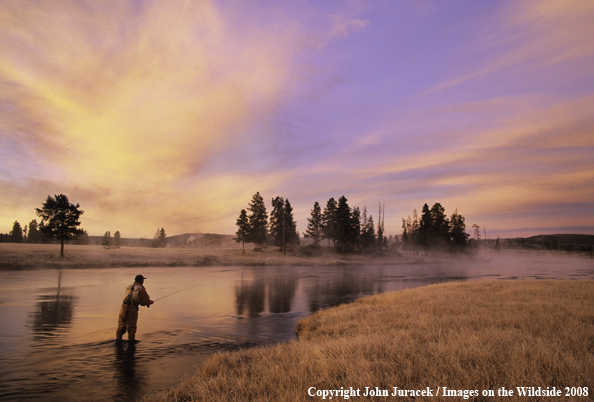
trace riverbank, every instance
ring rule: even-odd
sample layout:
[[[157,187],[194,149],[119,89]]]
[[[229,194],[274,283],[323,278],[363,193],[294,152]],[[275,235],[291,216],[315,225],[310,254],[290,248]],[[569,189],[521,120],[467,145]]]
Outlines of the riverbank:
[[[561,392],[559,400],[591,400],[594,387],[594,281],[540,280],[536,281],[487,281],[440,284],[363,298],[353,303],[319,312],[298,323],[298,340],[273,346],[214,355],[192,376],[167,393],[145,398],[145,402],[168,401],[310,401],[321,400],[325,390],[359,390],[359,396],[352,396],[351,400],[398,400],[396,396],[365,398],[365,391],[394,393],[394,388],[419,392],[415,400],[446,401],[467,399],[471,393],[483,401],[483,391],[494,396],[492,400],[501,400],[502,387],[508,394],[506,401],[533,401],[547,399],[537,394],[543,390]],[[518,396],[519,391],[533,392],[534,396]],[[444,390],[459,397],[443,396]],[[344,396],[333,396],[335,400],[345,400]]]
[[[331,248],[315,249],[300,248],[285,255],[276,248],[268,248],[258,252],[248,248],[243,254],[240,244],[235,247],[203,247],[199,248],[189,247],[158,248],[136,247],[106,248],[96,245],[69,245],[65,247],[66,254],[62,259],[59,255],[59,244],[30,244],[0,243],[0,269],[71,268],[132,267],[197,266],[262,266],[266,265],[283,266],[317,266],[340,265],[360,265],[372,263],[376,265],[410,263],[420,260],[418,256],[401,256],[397,254],[383,255],[339,254]]]

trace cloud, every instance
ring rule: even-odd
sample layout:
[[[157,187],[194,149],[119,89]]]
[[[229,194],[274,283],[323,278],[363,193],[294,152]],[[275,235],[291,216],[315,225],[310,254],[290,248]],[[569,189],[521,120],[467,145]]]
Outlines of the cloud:
[[[211,194],[221,192],[233,199],[227,181],[217,176],[218,172],[201,173],[201,182],[186,181],[219,153],[243,143],[251,125],[274,109],[290,71],[291,51],[286,45],[291,38],[278,31],[240,31],[222,17],[214,5],[208,2],[145,2],[139,10],[130,2],[88,3],[63,1],[50,4],[34,2],[3,3],[0,49],[4,56],[0,64],[0,85],[5,89],[1,114],[3,154],[10,156],[2,168],[11,172],[30,171],[29,177],[19,177],[30,182],[42,169],[46,179],[68,184],[61,187],[78,193],[91,208],[86,216],[100,221],[99,215],[115,214],[134,206],[156,217],[164,214],[163,210],[175,210],[182,214],[192,214],[192,203],[206,201],[199,193],[207,189]],[[219,203],[206,202],[206,209],[220,209]],[[124,212],[115,219],[126,219]],[[180,181],[189,186],[180,189]]]
[[[494,6],[476,5],[463,13],[444,7],[375,4],[359,8],[346,3],[335,7],[317,2],[293,4],[199,2],[65,1],[51,2],[5,1],[0,4],[0,165],[4,226],[33,219],[32,211],[47,195],[63,192],[85,209],[83,223],[92,234],[118,230],[124,235],[151,236],[159,225],[171,234],[198,231],[233,233],[236,216],[258,190],[267,199],[277,195],[290,199],[302,232],[313,202],[346,195],[352,205],[369,206],[385,200],[390,233],[399,233],[400,219],[425,203],[442,202],[451,214],[456,207],[471,221],[502,229],[520,215],[526,227],[544,226],[543,217],[528,213],[533,204],[547,211],[592,204],[592,91],[592,7],[587,1],[558,9],[556,2],[524,2]],[[573,226],[580,220],[568,213]]]

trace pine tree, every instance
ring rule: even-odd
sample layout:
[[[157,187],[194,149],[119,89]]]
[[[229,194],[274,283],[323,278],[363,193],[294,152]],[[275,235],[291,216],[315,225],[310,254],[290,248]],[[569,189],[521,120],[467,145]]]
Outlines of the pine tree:
[[[250,234],[249,219],[246,210],[242,209],[236,223],[238,227],[238,231],[236,233],[236,239],[235,237],[236,242],[242,242],[242,253],[245,253],[245,241],[249,242],[249,232]]]
[[[285,243],[290,247],[294,245],[299,245],[300,241],[299,240],[299,233],[297,232],[296,223],[294,219],[293,213],[293,209],[288,199],[286,199],[284,208],[285,218]]]
[[[323,235],[323,219],[320,204],[316,201],[311,212],[311,217],[307,219],[308,223],[307,229],[303,237],[310,237],[313,239],[315,247],[318,247],[320,240]]]
[[[479,241],[481,236],[480,233],[480,226],[476,224],[473,224],[472,226],[474,229],[474,239],[478,241]]]
[[[336,246],[336,230],[335,226],[336,222],[336,218],[335,216],[337,208],[337,204],[334,198],[330,198],[327,203],[323,213],[323,238],[328,239],[328,245],[331,239]]]
[[[39,243],[41,240],[41,235],[38,229],[38,225],[36,219],[33,219],[29,224],[29,228],[28,243]]]
[[[9,234],[12,242],[17,243],[22,243],[23,241],[23,231],[19,222],[15,221],[13,224],[13,228]]]
[[[46,201],[42,204],[42,208],[35,208],[37,215],[42,218],[40,225],[39,230],[48,237],[60,240],[61,244],[60,256],[64,257],[64,241],[72,240],[84,232],[77,227],[80,226],[79,218],[85,212],[80,209],[80,204],[74,205],[70,203],[66,195],[60,194],[53,198],[48,195]]]
[[[375,248],[376,242],[375,227],[373,217],[371,214],[367,219],[367,214],[366,207],[364,207],[362,215],[362,229],[361,233],[360,240],[361,247],[364,252],[372,252]]]
[[[408,229],[407,221],[403,218],[402,219],[402,230],[403,228],[402,237],[402,242],[403,246],[406,246],[407,245],[409,240]],[[409,218],[410,220],[410,215]]]
[[[154,236],[151,246],[151,247],[156,248],[165,248],[167,245],[166,233],[163,227],[162,229],[157,229],[157,231]]]
[[[464,250],[467,245],[469,235],[465,231],[466,228],[465,219],[462,215],[459,215],[457,209],[456,209],[452,215],[450,221],[450,235],[452,243],[452,248],[456,251]]]
[[[335,217],[334,224],[336,240],[336,247],[340,249],[343,252],[353,250],[358,241],[360,230],[360,212],[358,211],[354,214],[348,204],[348,201],[345,196],[341,196],[338,201],[338,205],[335,212]]]
[[[444,247],[450,243],[450,224],[445,213],[445,208],[439,203],[435,203],[431,209],[432,228],[430,237],[429,242],[429,247]]]
[[[361,213],[359,207],[355,207],[352,209],[351,220],[351,230],[350,228],[352,247],[355,248],[359,245],[360,240],[361,228]]]
[[[121,235],[119,231],[116,231],[114,235],[113,243],[116,248],[120,248],[121,244]]]
[[[158,237],[159,243],[159,247],[166,247],[167,244],[166,235],[164,228],[161,228],[161,231],[160,229]]]
[[[272,206],[273,208],[270,215],[270,233],[273,239],[273,244],[281,249],[286,254],[287,246],[295,245],[299,243],[299,237],[296,228],[296,224],[293,215],[293,209],[288,199],[284,201],[283,197],[278,196],[272,200]]]
[[[248,209],[250,211],[249,220],[250,233],[249,235],[250,241],[255,243],[257,246],[259,251],[263,251],[263,246],[266,241],[268,228],[268,217],[265,204],[263,198],[258,191],[253,197]]]
[[[112,241],[110,231],[106,231],[102,238],[101,245],[107,248],[110,248],[112,245]]]
[[[377,229],[377,250],[382,251],[386,248],[387,240],[385,237],[384,219],[385,211],[385,203],[382,208],[382,204],[378,202],[379,206],[378,231]]]
[[[286,233],[286,225],[285,221],[286,217],[285,212],[285,201],[283,197],[278,196],[272,199],[272,210],[270,214],[270,222],[269,220],[270,233],[274,246],[279,247],[284,253],[286,245],[285,237]]]
[[[418,232],[418,244],[426,248],[430,247],[429,246],[430,240],[432,236],[433,228],[433,222],[431,212],[427,203],[425,203],[422,209]]]

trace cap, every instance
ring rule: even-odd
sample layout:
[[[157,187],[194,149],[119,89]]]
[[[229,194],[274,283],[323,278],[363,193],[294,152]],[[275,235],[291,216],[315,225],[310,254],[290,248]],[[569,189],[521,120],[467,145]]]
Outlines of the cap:
[[[147,278],[141,275],[137,275],[135,278],[135,282],[141,282],[145,279]]]

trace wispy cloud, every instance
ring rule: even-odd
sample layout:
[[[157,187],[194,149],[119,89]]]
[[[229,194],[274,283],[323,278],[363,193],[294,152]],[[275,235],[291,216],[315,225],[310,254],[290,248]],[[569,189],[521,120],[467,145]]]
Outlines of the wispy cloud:
[[[345,194],[354,205],[372,205],[385,200],[390,233],[399,233],[400,219],[425,202],[442,202],[450,213],[456,208],[472,222],[510,233],[514,225],[532,228],[562,226],[548,215],[552,209],[567,217],[562,227],[594,226],[591,216],[579,216],[571,211],[593,205],[594,145],[592,47],[594,6],[585,0],[561,6],[556,1],[476,4],[468,8],[422,1],[404,6],[397,3],[285,3],[108,1],[102,2],[64,1],[53,2],[3,1],[0,5],[0,178],[3,231],[8,231],[15,218],[25,223],[34,217],[33,210],[49,194],[64,192],[85,209],[84,224],[93,234],[119,230],[125,235],[152,235],[157,226],[165,226],[169,233],[200,231],[233,232],[236,216],[258,190],[268,199],[279,194],[291,199],[301,232],[312,204]]]

